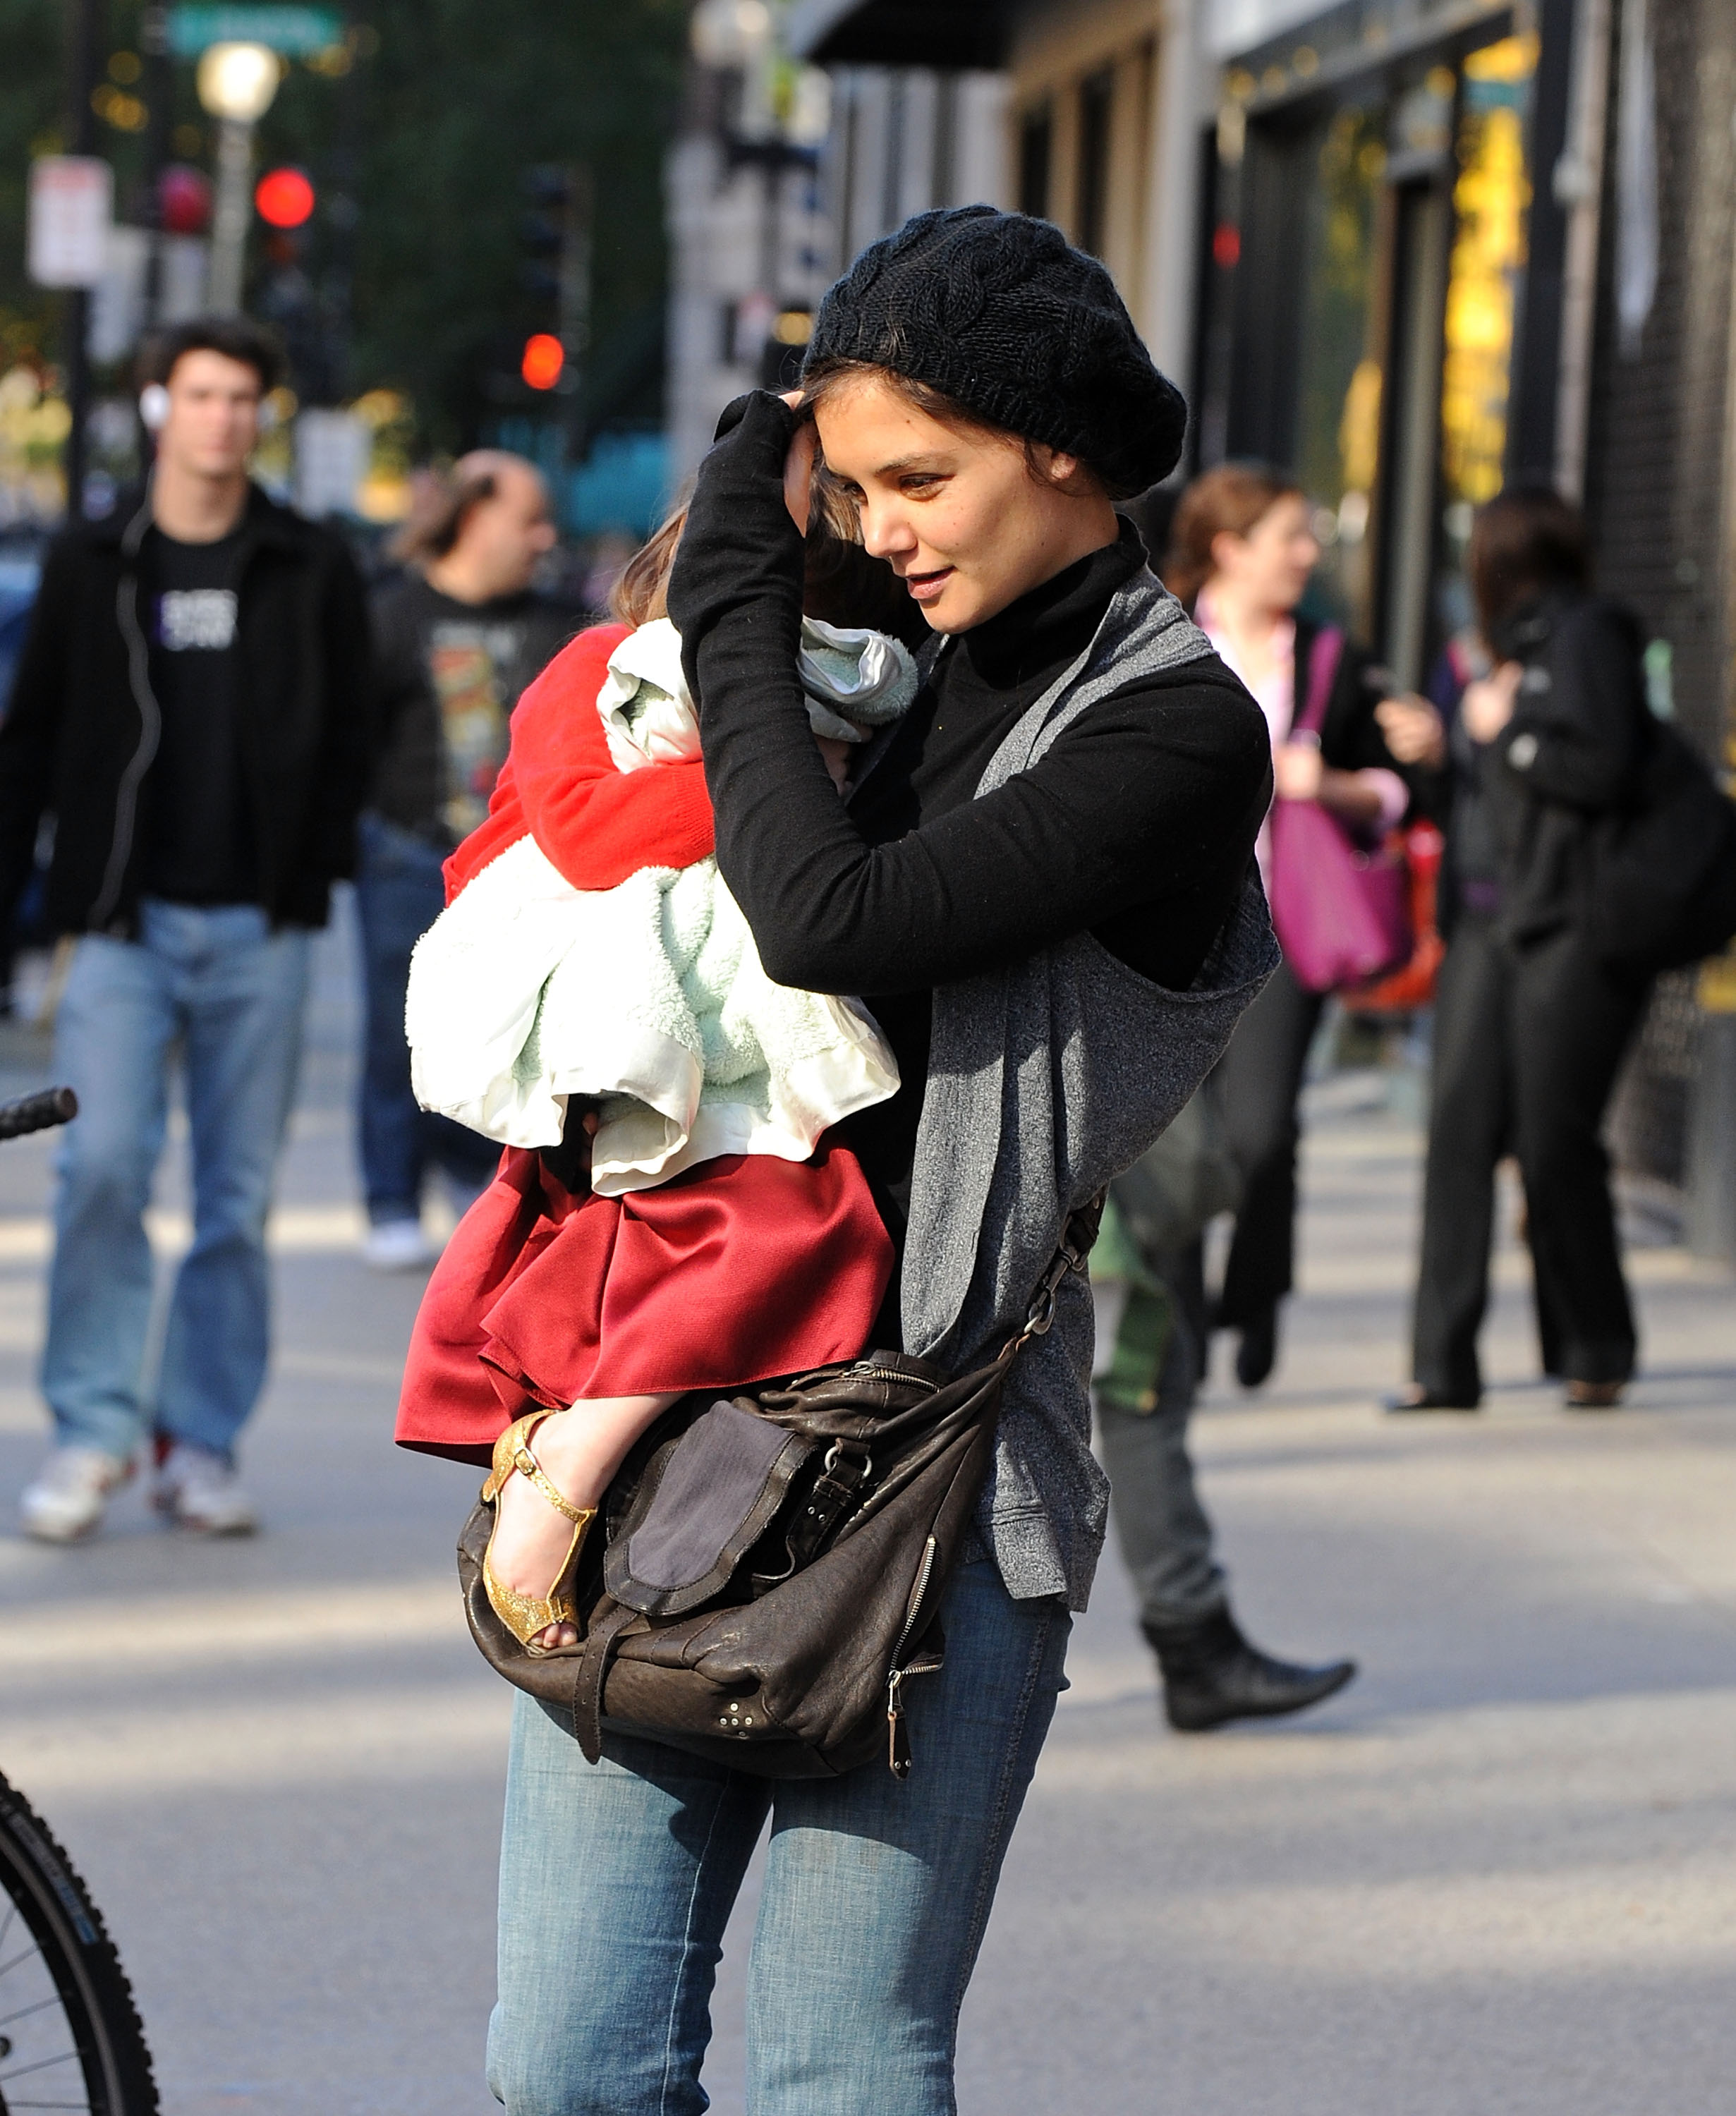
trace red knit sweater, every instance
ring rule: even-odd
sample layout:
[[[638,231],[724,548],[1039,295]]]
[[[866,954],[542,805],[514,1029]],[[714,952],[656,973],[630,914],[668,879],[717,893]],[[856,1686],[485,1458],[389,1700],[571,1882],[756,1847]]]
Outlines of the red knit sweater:
[[[596,702],[610,655],[632,628],[611,623],[587,629],[568,644],[523,695],[512,716],[509,754],[499,777],[486,821],[458,846],[444,867],[449,904],[490,862],[529,834],[564,880],[580,890],[610,890],[647,866],[688,867],[715,850],[712,815],[701,761],[663,764],[624,774],[612,759]]]

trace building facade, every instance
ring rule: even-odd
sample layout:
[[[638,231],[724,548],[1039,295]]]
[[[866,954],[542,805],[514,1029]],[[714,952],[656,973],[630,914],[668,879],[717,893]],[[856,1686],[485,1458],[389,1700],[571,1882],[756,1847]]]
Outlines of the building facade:
[[[839,64],[823,72],[794,58],[780,21],[759,0],[701,0],[682,121],[665,168],[666,211],[672,247],[668,417],[672,482],[684,484],[710,443],[719,412],[744,389],[781,382],[799,361],[819,297],[863,246],[919,210],[979,200],[1009,204],[1006,78],[1000,71],[965,66]]]
[[[1475,508],[1509,481],[1545,481],[1585,504],[1605,587],[1635,607],[1647,632],[1651,701],[1727,770],[1736,770],[1736,377],[1729,354],[1736,290],[1736,10],[1716,0],[797,0],[788,17],[794,48],[843,80],[875,70],[935,79],[926,108],[945,103],[949,80],[1002,78],[1006,188],[979,194],[1050,218],[1107,264],[1156,356],[1190,398],[1190,470],[1232,456],[1269,459],[1304,483],[1325,552],[1315,591],[1407,684],[1422,682],[1471,617],[1463,559]],[[1680,1208],[1698,1248],[1736,1260],[1736,959],[1664,979],[1619,1096],[1614,1124],[1622,1163]],[[905,137],[862,104],[827,142],[828,197],[878,200],[878,215],[852,207],[839,258],[903,217]]]
[[[696,38],[680,125],[665,168],[665,207],[671,251],[667,385],[670,482],[679,491],[711,442],[719,414],[734,398],[774,375],[780,353],[806,343],[808,316],[836,272],[836,244],[823,206],[822,161],[831,118],[826,77],[777,79],[778,53],[767,38],[710,44]]]
[[[1736,776],[1736,367],[1729,357],[1736,301],[1736,11],[1720,0],[1621,0],[1607,26],[1607,131],[1595,338],[1589,370],[1585,494],[1604,585],[1637,610],[1653,643],[1654,702]],[[1736,1261],[1736,950],[1720,963],[1663,979],[1617,1111],[1617,1143],[1623,1166],[1685,1189],[1690,1241],[1701,1254]]]
[[[825,163],[824,207],[831,233],[834,276],[867,244],[919,211],[968,202],[1010,204],[1006,77],[992,71],[863,65],[834,68],[832,120]]]

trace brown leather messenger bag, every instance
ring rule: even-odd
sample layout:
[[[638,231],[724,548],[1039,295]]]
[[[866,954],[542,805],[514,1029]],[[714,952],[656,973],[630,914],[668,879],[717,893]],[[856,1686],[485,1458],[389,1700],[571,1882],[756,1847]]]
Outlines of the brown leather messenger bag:
[[[861,1766],[882,1747],[896,1777],[910,1771],[903,1686],[942,1667],[945,1644],[937,1614],[989,1470],[1004,1381],[1022,1346],[1051,1327],[1057,1291],[1069,1272],[1083,1271],[1102,1216],[1101,1197],[1072,1215],[1023,1323],[990,1364],[951,1380],[920,1359],[882,1351],[725,1399],[699,1392],[678,1401],[635,1446],[607,1493],[574,1582],[583,1635],[565,1653],[532,1657],[499,1621],[482,1587],[481,1562],[493,1523],[494,1503],[478,1502],[460,1538],[458,1562],[471,1629],[483,1654],[504,1678],[566,1716],[587,1759],[598,1760],[605,1732],[649,1739],[769,1778],[830,1777]]]

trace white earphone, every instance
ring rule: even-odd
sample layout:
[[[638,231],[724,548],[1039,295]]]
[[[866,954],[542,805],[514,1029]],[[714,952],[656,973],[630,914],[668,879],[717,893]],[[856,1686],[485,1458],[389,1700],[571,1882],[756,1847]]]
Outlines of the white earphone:
[[[160,432],[168,420],[171,398],[165,384],[154,381],[145,386],[138,398],[138,412],[142,424],[152,435]],[[279,422],[279,407],[269,396],[259,406],[259,428],[261,434],[273,430]]]

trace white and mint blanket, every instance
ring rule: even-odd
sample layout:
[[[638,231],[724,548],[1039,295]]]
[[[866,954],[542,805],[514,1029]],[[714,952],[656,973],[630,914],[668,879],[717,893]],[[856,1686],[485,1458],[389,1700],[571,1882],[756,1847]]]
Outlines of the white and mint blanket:
[[[829,1126],[897,1091],[896,1063],[869,1016],[847,1000],[776,986],[766,975],[745,920],[709,857],[686,868],[646,867],[607,891],[574,890],[527,835],[478,873],[417,945],[405,1016],[418,1102],[504,1143],[533,1148],[559,1141],[570,1095],[601,1098],[601,1122],[592,1147],[592,1187],[606,1195],[652,1188],[719,1154],[758,1153],[804,1161]],[[697,720],[680,672],[679,635],[663,620],[642,628],[616,647],[597,703],[617,767],[635,770],[698,755]],[[918,684],[914,665],[904,647],[875,633],[850,633],[804,623],[800,675],[817,729],[850,728],[850,740],[907,711]]]

